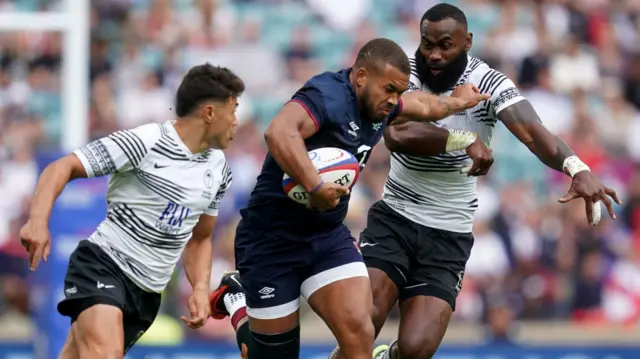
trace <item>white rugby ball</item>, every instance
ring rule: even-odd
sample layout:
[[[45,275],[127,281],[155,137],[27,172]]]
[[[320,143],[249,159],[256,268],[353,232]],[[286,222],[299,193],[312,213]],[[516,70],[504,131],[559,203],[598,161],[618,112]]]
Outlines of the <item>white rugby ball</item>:
[[[327,147],[313,150],[308,152],[309,157],[324,182],[333,182],[344,186],[350,188],[356,183],[359,173],[359,164],[356,158],[350,152],[337,148]],[[282,185],[285,193],[293,200],[301,204],[307,204],[309,200],[309,195],[302,185],[296,184],[290,176],[285,173],[283,177]]]

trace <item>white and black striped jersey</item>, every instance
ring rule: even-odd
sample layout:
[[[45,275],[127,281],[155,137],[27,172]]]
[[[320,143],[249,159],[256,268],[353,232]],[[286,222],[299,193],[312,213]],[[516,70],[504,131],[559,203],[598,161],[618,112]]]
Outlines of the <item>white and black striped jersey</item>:
[[[148,124],[129,130],[119,131],[91,143],[73,152],[81,161],[89,177],[111,175],[107,193],[108,213],[106,218],[88,239],[107,252],[131,280],[147,292],[162,292],[169,281],[186,244],[191,237],[193,229],[201,215],[217,216],[220,203],[232,180],[232,174],[222,151],[212,149],[193,155],[180,139],[171,121],[162,124]]]
[[[410,220],[429,227],[450,231],[464,233],[471,232],[474,213],[478,206],[476,192],[476,179],[460,172],[462,168],[473,163],[463,150],[434,156],[426,157],[409,156],[397,153],[391,153],[390,172],[383,193],[383,201]],[[476,107],[450,116],[434,124],[447,129],[462,129],[475,132],[489,146],[499,112],[524,99],[512,81],[502,73],[489,67],[486,63],[470,56],[466,67],[457,84],[474,83],[482,93],[491,94],[491,99],[480,103]],[[412,73],[410,79],[410,90],[430,91],[419,80],[415,59],[411,58]],[[452,88],[446,95],[451,94]]]

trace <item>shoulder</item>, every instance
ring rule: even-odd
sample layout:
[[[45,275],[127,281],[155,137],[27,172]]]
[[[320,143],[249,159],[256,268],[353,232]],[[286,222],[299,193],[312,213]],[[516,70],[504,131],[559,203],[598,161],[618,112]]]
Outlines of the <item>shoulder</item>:
[[[514,82],[507,76],[501,72],[488,66],[487,64],[477,59],[480,64],[471,72],[469,81],[475,84],[482,93],[486,93],[491,95],[490,103],[494,113],[497,114],[506,108],[524,99]]]
[[[472,57],[468,67],[469,75],[468,82],[474,83],[482,93],[486,93],[494,95],[502,91],[506,88],[515,88],[514,82],[501,72],[492,68],[484,62],[478,59]]]
[[[422,86],[422,83],[419,77],[419,73],[417,67],[416,60],[414,55],[410,55],[409,58],[411,68],[411,72],[409,82],[409,91],[411,91],[420,90]]]
[[[227,174],[231,174],[231,169],[228,161],[223,151],[216,149],[211,149],[210,158],[209,162],[212,168],[218,173]]]
[[[208,168],[213,174],[214,178],[219,179],[220,186],[227,186],[231,183],[232,175],[231,168],[227,159],[223,151],[218,149],[211,149],[207,151],[206,156],[207,158]]]
[[[312,77],[293,95],[292,100],[301,100],[306,104],[311,103],[326,116],[333,117],[336,113],[349,108],[348,105],[351,98],[348,93],[348,88],[339,73],[333,72],[325,72]]]
[[[167,130],[163,128],[164,124],[150,123],[135,128],[113,132],[109,137],[117,143],[119,142],[128,143],[133,145],[142,146],[148,151],[163,135]]]
[[[341,99],[345,99],[343,95],[347,89],[346,85],[340,75],[340,73],[334,72],[324,72],[313,77],[307,81],[301,90],[316,92],[319,95],[326,101],[333,101]]]

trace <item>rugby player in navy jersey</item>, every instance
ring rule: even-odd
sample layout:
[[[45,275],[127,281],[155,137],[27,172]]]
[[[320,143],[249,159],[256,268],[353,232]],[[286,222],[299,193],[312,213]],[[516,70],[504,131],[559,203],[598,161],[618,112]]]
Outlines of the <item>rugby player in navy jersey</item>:
[[[386,124],[404,122],[408,120],[434,121],[473,106],[488,98],[472,86],[459,87],[450,97],[438,97],[421,92],[402,95],[409,87],[410,63],[404,51],[393,41],[386,39],[373,39],[360,50],[353,67],[337,72],[327,72],[313,77],[301,88],[273,119],[265,134],[269,150],[247,208],[241,210],[242,218],[238,226],[235,241],[236,266],[239,272],[226,273],[219,288],[211,296],[212,317],[219,319],[229,315],[237,334],[238,345],[246,359],[296,359],[299,354],[299,297],[303,296],[334,333],[345,357],[349,359],[369,359],[373,348],[374,328],[371,321],[372,297],[367,271],[354,238],[343,222],[347,212],[349,193],[348,189],[337,184],[322,182],[308,155],[309,150],[325,147],[337,147],[353,153],[363,168],[372,148],[382,138]],[[310,209],[288,198],[282,188],[282,179],[285,172],[310,193]]]

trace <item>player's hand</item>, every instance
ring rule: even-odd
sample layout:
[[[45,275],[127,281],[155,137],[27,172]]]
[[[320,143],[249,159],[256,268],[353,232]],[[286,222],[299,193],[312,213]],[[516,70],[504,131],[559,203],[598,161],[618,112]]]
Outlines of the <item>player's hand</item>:
[[[580,171],[574,177],[570,189],[566,195],[557,200],[561,203],[566,203],[578,198],[583,198],[585,202],[585,207],[588,223],[595,227],[600,220],[600,202],[604,203],[611,218],[616,219],[610,198],[614,200],[619,206],[621,202],[618,197],[616,191],[603,185],[590,171]]]
[[[210,308],[209,301],[210,291],[205,288],[195,288],[188,301],[188,307],[190,312],[191,318],[181,317],[182,321],[191,329],[197,329],[203,326],[210,315]]]
[[[321,188],[311,195],[307,207],[310,208],[316,209],[321,212],[335,208],[338,204],[341,197],[348,195],[350,192],[348,188],[331,182],[326,182],[322,184]]]
[[[50,252],[50,234],[48,228],[48,224],[46,221],[29,219],[25,225],[21,229],[19,233],[21,242],[29,254],[29,265],[31,271],[35,271],[39,266],[41,259],[47,262]]]
[[[481,94],[478,88],[474,84],[468,83],[456,86],[451,95],[452,97],[456,97],[461,99],[465,101],[466,108],[471,108],[475,106],[479,103],[487,100],[491,98],[491,95],[487,94]]]
[[[487,174],[494,161],[492,154],[492,150],[483,143],[479,137],[477,137],[474,143],[467,147],[466,150],[467,155],[473,160],[473,164],[466,172],[468,176],[478,176]]]

